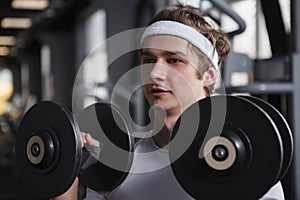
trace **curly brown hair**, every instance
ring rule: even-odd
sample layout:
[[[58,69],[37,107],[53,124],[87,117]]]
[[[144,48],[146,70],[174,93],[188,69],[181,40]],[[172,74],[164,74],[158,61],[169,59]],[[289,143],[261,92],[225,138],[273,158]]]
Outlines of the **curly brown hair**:
[[[215,29],[213,26],[204,19],[202,13],[197,8],[188,5],[184,5],[179,2],[178,1],[175,5],[164,7],[157,12],[150,21],[148,25],[150,25],[155,22],[163,20],[167,20],[179,22],[194,28],[208,39],[212,43],[218,54],[219,58],[218,64],[220,65],[224,59],[226,59],[229,53],[231,48],[230,43],[226,34],[220,30]]]

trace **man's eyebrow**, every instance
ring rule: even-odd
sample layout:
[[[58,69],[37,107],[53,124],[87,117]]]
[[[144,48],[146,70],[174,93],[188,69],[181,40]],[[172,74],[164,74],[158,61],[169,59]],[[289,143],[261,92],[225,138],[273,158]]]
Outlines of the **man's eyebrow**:
[[[165,51],[161,54],[164,55],[168,55],[166,56],[175,55],[179,55],[185,57],[186,57],[188,56],[184,53],[180,51]],[[151,52],[151,50],[144,49],[141,51],[141,55],[148,56],[154,56],[155,54]]]
[[[188,56],[184,53],[180,51],[166,51],[162,54],[169,55],[179,55],[185,57],[186,57]]]
[[[140,54],[141,55],[148,56],[152,56],[155,54],[151,53],[151,51],[143,49]]]

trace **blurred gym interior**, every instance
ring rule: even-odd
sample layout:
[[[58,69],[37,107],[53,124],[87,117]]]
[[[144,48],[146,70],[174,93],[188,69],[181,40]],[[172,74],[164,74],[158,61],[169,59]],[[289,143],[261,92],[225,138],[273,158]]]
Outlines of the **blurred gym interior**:
[[[31,0],[0,0],[0,200],[37,199],[26,192],[15,162],[14,146],[20,121],[25,112],[33,105],[42,100],[49,100],[59,102],[70,108],[77,106],[84,106],[101,99],[108,100],[113,87],[120,77],[131,68],[138,65],[137,52],[128,52],[112,62],[107,72],[101,80],[93,74],[95,69],[107,65],[107,61],[111,54],[111,43],[98,47],[94,54],[89,53],[106,39],[124,31],[145,26],[153,14],[162,6],[173,4],[172,0]],[[294,155],[291,167],[282,182],[287,200],[300,200],[300,158],[298,154],[300,150],[300,77],[300,0],[186,0],[183,1],[199,8],[211,22],[228,34],[232,44],[232,52],[222,68],[222,80],[228,94],[235,93],[249,94],[263,99],[271,104],[279,110],[287,120],[292,130],[294,141]],[[133,110],[142,111],[146,109],[142,93],[138,92],[132,99]],[[80,81],[81,89],[75,99],[72,95],[75,78]],[[147,119],[139,112],[134,112],[133,118],[143,124]],[[84,65],[90,65],[96,68],[80,68]],[[86,70],[82,72],[78,78],[78,70]],[[125,87],[123,95],[127,96]]]

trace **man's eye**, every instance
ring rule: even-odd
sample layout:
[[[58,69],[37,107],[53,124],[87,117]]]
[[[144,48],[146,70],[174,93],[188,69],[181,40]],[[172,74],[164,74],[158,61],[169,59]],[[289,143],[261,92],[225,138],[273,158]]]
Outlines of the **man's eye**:
[[[179,63],[182,61],[178,59],[168,59],[167,61],[168,63],[173,64]]]
[[[145,64],[150,63],[155,63],[155,59],[154,59],[146,58],[148,59],[143,59],[143,63]]]

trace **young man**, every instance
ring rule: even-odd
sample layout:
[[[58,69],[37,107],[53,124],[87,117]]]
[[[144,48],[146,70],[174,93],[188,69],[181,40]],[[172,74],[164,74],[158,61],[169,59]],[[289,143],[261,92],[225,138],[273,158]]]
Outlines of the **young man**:
[[[168,145],[173,128],[177,120],[183,112],[192,104],[210,95],[218,74],[217,72],[222,62],[228,56],[230,49],[230,44],[225,34],[215,29],[208,23],[204,19],[196,8],[179,4],[175,4],[177,5],[164,8],[155,15],[144,32],[141,39],[141,62],[143,65],[141,72],[141,77],[144,84],[144,93],[146,98],[151,106],[158,107],[165,111],[166,116],[160,119],[164,124],[164,128],[156,132],[150,132],[151,136],[140,140],[135,147],[133,164],[129,174],[122,184],[112,191],[101,193],[87,188],[87,192],[86,199],[133,200],[157,200],[155,199],[171,200],[194,199],[185,192],[177,181],[172,172],[168,155]],[[279,182],[261,199],[284,199],[282,189]],[[76,199],[78,179],[77,178],[72,187],[63,195],[56,199]],[[82,134],[83,144],[92,144],[94,141],[89,134]]]

